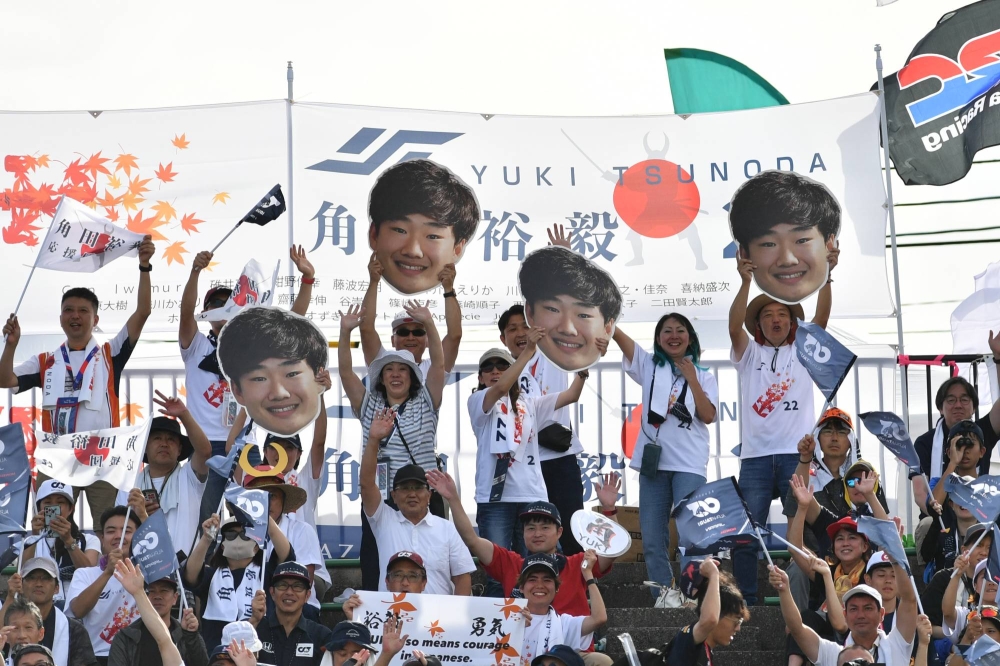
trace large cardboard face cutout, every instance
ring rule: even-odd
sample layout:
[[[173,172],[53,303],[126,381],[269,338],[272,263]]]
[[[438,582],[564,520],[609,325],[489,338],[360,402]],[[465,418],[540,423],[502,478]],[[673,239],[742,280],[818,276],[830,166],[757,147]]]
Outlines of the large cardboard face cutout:
[[[739,248],[739,257],[754,263],[754,281],[763,292],[781,303],[795,304],[814,294],[826,284],[829,276],[829,255],[835,248],[841,224],[841,207],[826,186],[793,172],[769,170],[761,172],[741,185],[734,195],[730,205],[729,218],[732,235]]]
[[[619,288],[608,273],[581,255],[561,246],[549,246],[530,253],[524,260],[518,275],[520,289],[525,301],[525,318],[530,328],[544,328],[547,334],[538,342],[538,348],[546,358],[564,371],[577,371],[590,367],[599,361],[622,310],[622,297]],[[599,347],[598,340],[604,343]]]
[[[229,383],[236,401],[245,408],[250,418],[265,431],[284,436],[291,436],[301,431],[319,416],[321,394],[325,389],[316,379],[316,374],[328,364],[328,346],[326,338],[317,326],[303,317],[277,307],[252,307],[244,310],[227,322],[220,333],[218,343],[218,357],[221,368]]]
[[[468,244],[474,236],[481,216],[479,206],[472,189],[446,168],[427,160],[411,160],[394,165],[380,175],[369,196],[369,244],[381,266],[382,278],[400,294],[410,295],[428,291],[442,284],[441,273],[451,264],[456,264],[462,257]]]

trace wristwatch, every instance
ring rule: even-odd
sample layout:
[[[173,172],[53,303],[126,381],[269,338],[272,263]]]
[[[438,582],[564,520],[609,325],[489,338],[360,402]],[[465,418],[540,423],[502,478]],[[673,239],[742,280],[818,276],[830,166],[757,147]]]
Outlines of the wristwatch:
[[[71,543],[65,545],[65,549],[69,552],[72,552],[78,549],[79,545],[75,542],[71,542]]]
[[[457,295],[454,289],[450,291],[446,292],[443,293],[443,297],[446,298],[457,298]]]
[[[595,585],[599,584],[596,578],[592,578],[586,581],[587,586],[592,584]]]
[[[152,266],[150,262],[150,265],[144,267],[140,263],[139,267],[139,271],[147,273],[152,271]]]

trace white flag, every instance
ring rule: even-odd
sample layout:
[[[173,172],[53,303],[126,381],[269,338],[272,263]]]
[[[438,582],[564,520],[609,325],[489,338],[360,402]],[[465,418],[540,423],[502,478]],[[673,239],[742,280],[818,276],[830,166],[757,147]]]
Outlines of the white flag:
[[[231,319],[247,307],[262,306],[269,306],[273,299],[280,262],[277,262],[271,275],[266,275],[260,264],[252,258],[244,268],[225,306],[197,314],[195,318],[199,321],[218,321]]]
[[[975,277],[975,291],[961,302],[951,314],[951,330],[953,338],[953,354],[991,354],[988,343],[989,331],[1000,331],[1000,262],[994,262],[989,265],[985,271]]]
[[[99,480],[106,481],[118,489],[127,491],[133,487],[144,453],[151,420],[138,426],[113,428],[59,435],[36,430],[37,446],[34,453],[36,469],[50,477],[67,484],[77,486],[87,486]]]
[[[38,268],[70,272],[94,272],[121,256],[137,256],[139,246],[143,239],[143,235],[116,226],[109,220],[98,215],[76,200],[64,196],[60,201],[44,241],[40,246],[38,258],[36,264]]]

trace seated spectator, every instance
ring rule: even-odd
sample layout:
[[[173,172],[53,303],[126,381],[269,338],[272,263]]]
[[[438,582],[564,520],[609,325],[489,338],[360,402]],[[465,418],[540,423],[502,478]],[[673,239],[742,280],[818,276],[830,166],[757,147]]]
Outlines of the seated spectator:
[[[567,557],[558,554],[557,549],[563,530],[561,518],[555,506],[547,502],[537,502],[527,506],[519,517],[524,525],[525,546],[530,556],[536,554],[554,555],[561,563],[560,585],[552,605],[557,613],[580,616],[590,614],[586,584],[579,572],[585,553],[580,553]],[[456,529],[474,556],[478,557],[487,574],[500,582],[504,596],[512,596],[523,568],[524,557],[478,536],[472,523],[462,506],[454,480],[445,472],[433,471],[427,475],[431,484],[450,505]],[[617,490],[612,483],[605,483],[597,489],[601,506],[613,505],[617,498]],[[615,560],[599,556],[593,573],[595,578],[602,578],[610,569]]]
[[[968,573],[988,557],[992,539],[989,524],[978,523],[967,529],[959,557],[955,557],[956,566],[938,571],[931,579],[924,590],[922,597],[923,607],[932,624],[934,640],[944,638],[943,626],[943,602],[947,589],[952,582],[956,580],[955,599],[978,598],[978,594]],[[961,574],[953,579],[952,574],[963,555]],[[985,530],[985,535],[981,542],[973,549],[973,545]]]
[[[358,666],[374,666],[375,656],[379,651],[374,645],[369,628],[360,622],[342,621],[333,627],[331,637],[325,648],[325,653],[321,666],[343,666],[349,659],[354,659]]]
[[[870,558],[866,569],[865,584],[873,588],[881,594],[883,608],[885,612],[882,623],[882,631],[891,632],[894,621],[895,611],[898,604],[897,585],[894,566],[884,551],[877,551]],[[938,656],[935,650],[925,649],[926,654],[922,660],[918,660],[913,663],[930,666],[936,666],[939,662]],[[918,640],[914,645],[913,653],[915,660],[921,645]],[[933,631],[929,619],[927,619],[927,632]],[[920,635],[920,622],[918,618],[918,638]],[[911,584],[904,580],[903,585]],[[921,615],[920,618],[926,618],[926,615]]]
[[[401,551],[391,556],[387,565],[386,582],[386,590],[393,593],[421,594],[427,586],[427,574],[423,559],[419,554],[408,551]],[[343,604],[343,611],[348,620],[354,620],[355,610],[363,605],[358,594],[352,594]]]
[[[180,592],[174,574],[145,585],[145,591],[150,603],[170,635],[172,643],[177,647],[185,666],[207,666],[208,654],[205,643],[199,631],[199,623],[193,609],[185,608],[180,623],[170,613],[180,600]],[[111,644],[107,666],[133,666],[138,663],[144,666],[160,666],[161,662],[158,644],[141,617],[117,633]]]
[[[159,613],[153,606],[145,592],[143,574],[132,563],[127,557],[116,564],[115,578],[126,592],[133,597],[145,631],[149,633],[155,643],[160,658],[158,664],[165,666],[185,666],[180,653]],[[142,650],[139,654],[145,657],[148,651]]]
[[[250,648],[240,644],[231,643],[227,645],[220,645],[213,649],[209,658],[209,666],[256,666],[257,662],[256,658]]]
[[[48,666],[54,664],[58,666],[58,662],[53,661],[55,658],[49,649],[43,645],[39,644],[28,644],[20,646],[17,650],[12,650],[9,662],[10,666]]]
[[[522,662],[531,662],[535,656],[547,652],[550,646],[565,645],[581,653],[592,645],[593,632],[603,626],[608,621],[605,606],[594,575],[598,557],[592,549],[584,553],[583,562],[578,569],[585,581],[590,597],[590,610],[587,615],[577,616],[559,613],[551,606],[560,585],[559,559],[553,555],[539,553],[526,557],[516,586],[528,603],[522,613],[531,621],[525,625]],[[600,653],[590,652],[580,654],[586,665],[611,664],[610,658]]]
[[[947,452],[948,458],[940,479],[935,480],[932,490],[933,501],[940,505],[944,503],[947,496],[945,484],[940,482],[954,474],[963,477],[977,478],[981,474],[980,469],[981,462],[988,452],[984,443],[984,433],[973,420],[963,420],[953,426],[948,433],[947,440]]]
[[[162,510],[175,547],[186,554],[192,549],[196,536],[201,500],[208,474],[207,461],[211,454],[211,444],[183,402],[177,397],[168,398],[157,391],[156,403],[162,407],[160,412],[174,418],[159,416],[152,420],[144,458],[144,469],[136,478],[137,487],[127,492],[119,491],[116,500],[117,505],[128,504],[143,522],[154,511]],[[183,434],[180,423],[184,425],[188,435]]]
[[[3,634],[13,650],[22,645],[41,644],[44,634],[43,619],[39,609],[35,604],[22,598],[19,598],[10,603],[4,605],[2,619]]]
[[[49,558],[37,557],[24,561],[20,573],[14,573],[8,581],[8,595],[3,609],[12,607],[16,594],[36,605],[42,618],[44,634],[40,643],[55,654],[56,664],[60,666],[91,666],[97,663],[89,635],[82,623],[75,619],[67,618],[63,611],[54,604],[54,597],[59,584],[58,573],[55,562]]]
[[[969,509],[946,498],[942,505],[940,520],[933,517],[928,522],[923,540],[919,547],[919,552],[922,561],[926,563],[925,581],[937,571],[953,567],[955,559],[970,527],[977,524],[977,518]],[[943,521],[944,529],[940,526]]]
[[[479,360],[478,387],[468,399],[467,405],[471,423],[477,439],[476,468],[476,485],[477,519],[482,537],[507,549],[525,554],[523,537],[518,516],[528,503],[549,500],[539,462],[539,433],[541,424],[554,421],[556,411],[579,400],[588,373],[584,371],[577,374],[571,387],[560,393],[529,395],[521,389],[518,381],[527,363],[535,353],[537,340],[544,336],[544,331],[532,328],[527,346],[516,362],[505,349],[489,349]],[[488,578],[486,596],[500,597],[502,593],[498,582]]]
[[[262,644],[259,639],[254,625],[247,621],[235,621],[227,624],[223,629],[221,643],[222,646],[227,646],[233,643],[244,646],[252,653],[256,653],[262,648]]]
[[[140,524],[140,518],[123,506],[114,506],[103,513],[100,523],[103,555],[96,566],[76,569],[67,591],[67,616],[81,620],[88,633],[96,656],[100,663],[107,659],[112,641],[117,632],[132,623],[138,613],[135,599],[115,575],[115,568],[131,551],[131,541],[133,533]]]
[[[432,495],[424,469],[414,464],[405,465],[396,472],[391,483],[393,504],[383,501],[376,477],[376,471],[380,442],[394,431],[394,411],[382,408],[373,418],[361,463],[360,478],[362,505],[377,543],[381,570],[386,572],[389,556],[403,550],[437,554],[433,561],[428,562],[426,593],[431,594],[471,595],[471,572],[476,569],[469,552],[452,523],[431,513],[430,504]],[[386,590],[386,581],[382,580],[378,586],[380,590]]]
[[[984,560],[974,567],[974,573],[972,577],[972,585],[973,593],[969,597],[959,599],[957,593],[962,577],[957,576],[950,581],[942,600],[942,631],[946,638],[950,638],[953,643],[958,643],[959,636],[964,632],[967,624],[968,614],[977,609],[979,598],[992,600],[996,599],[997,584],[986,572],[987,560]],[[955,567],[965,575],[972,566],[966,553],[965,554],[956,558]]]
[[[185,583],[200,601],[202,612],[202,633],[206,645],[216,646],[220,644],[223,627],[232,621],[259,619],[265,614],[265,593],[274,571],[280,563],[294,559],[294,550],[274,520],[270,518],[268,534],[274,548],[265,563],[264,554],[255,541],[245,534],[245,527],[234,518],[230,518],[220,528],[218,515],[213,514],[202,526],[202,535],[182,569]],[[213,539],[210,535],[213,528],[219,528],[221,543],[209,562],[205,562],[206,552]]]
[[[38,558],[50,558],[56,562],[59,571],[55,600],[61,602],[65,600],[64,584],[68,584],[77,568],[95,566],[100,556],[101,544],[97,536],[82,533],[75,521],[76,505],[72,488],[64,483],[50,479],[39,484],[35,497],[35,513],[31,522],[32,535],[39,538],[36,542],[28,538],[22,554],[22,561]],[[48,507],[59,507],[58,515],[53,515],[46,526],[46,515]]]
[[[570,646],[561,644],[550,647],[548,651],[535,657],[531,662],[529,666],[584,666],[584,660]]]
[[[694,664],[712,664],[712,650],[719,646],[728,646],[739,632],[743,622],[749,619],[750,615],[742,596],[732,578],[720,572],[715,561],[710,558],[699,563],[692,561],[684,570],[697,571],[697,575],[683,581],[688,591],[696,591],[698,621],[681,629],[671,641],[665,651],[665,666],[686,666]]]
[[[910,663],[917,622],[917,610],[916,597],[912,586],[907,585],[899,587],[899,601],[892,630],[887,634],[880,628],[884,613],[880,593],[865,584],[860,584],[847,591],[842,598],[849,631],[845,645],[856,644],[868,650],[875,662],[895,666]],[[789,591],[787,575],[779,567],[771,566],[768,580],[779,593],[782,614],[791,636],[801,648],[807,659],[817,666],[836,666],[843,646],[835,642],[821,638],[810,628],[804,625]],[[893,565],[899,578],[906,577],[906,571],[897,565]]]
[[[308,495],[304,489],[286,483],[283,474],[271,476],[253,476],[246,474],[243,481],[244,488],[266,490],[269,494],[269,510],[271,520],[275,521],[291,545],[296,557],[295,561],[308,569],[311,583],[318,574],[328,576],[315,525],[308,524],[294,517],[294,512],[304,505]],[[319,620],[320,601],[316,591],[311,584],[307,601],[306,617],[313,620]],[[262,465],[255,468],[259,471],[265,472],[273,469],[267,465]],[[272,546],[269,542],[265,550],[265,559],[269,558]]]
[[[256,626],[258,636],[263,646],[258,656],[265,662],[287,666],[319,666],[323,657],[323,647],[329,643],[333,636],[331,630],[319,623],[306,618],[302,612],[311,589],[311,579],[309,570],[300,562],[288,561],[277,566],[272,577],[269,592],[274,605],[263,618],[251,618],[250,623]]]

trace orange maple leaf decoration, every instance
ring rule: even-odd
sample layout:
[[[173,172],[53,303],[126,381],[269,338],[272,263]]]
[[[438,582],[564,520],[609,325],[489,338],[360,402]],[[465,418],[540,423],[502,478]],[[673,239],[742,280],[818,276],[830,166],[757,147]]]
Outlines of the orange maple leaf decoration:
[[[182,385],[178,387],[177,391],[178,395],[182,397],[186,397],[186,385]]]
[[[38,167],[45,168],[49,167],[50,159],[47,155],[44,154],[34,159]]]
[[[212,270],[215,266],[219,265],[219,262],[210,262],[205,268],[204,270],[207,271],[212,271]]]
[[[95,200],[96,204],[106,207],[113,207],[121,203],[121,197],[114,197],[106,188],[104,192],[104,197],[99,197]]]
[[[225,204],[231,196],[226,192],[220,192],[215,194],[213,198],[213,205],[216,203],[220,203]]]
[[[107,182],[108,186],[113,189],[117,189],[121,187],[121,181],[116,175],[112,175],[108,177]]]
[[[180,221],[180,226],[189,236],[192,232],[197,233],[200,231],[197,226],[205,221],[194,217],[195,213],[190,213],[183,216]]]
[[[163,241],[169,240],[157,228],[168,222],[158,217],[143,219],[143,211],[138,211],[134,216],[130,216],[126,228],[131,231],[145,235],[151,235],[154,241],[160,240]]]
[[[520,656],[514,646],[509,644],[510,634],[502,634],[497,640],[496,646],[491,651],[495,658],[497,664],[501,663],[505,657],[510,657],[515,658]]]
[[[138,211],[138,204],[143,202],[146,199],[130,191],[123,193],[120,199],[123,206],[125,207],[126,211]]]
[[[439,621],[435,619],[428,628],[428,629],[432,639],[439,634],[445,633],[445,629],[439,626]]]
[[[177,174],[177,172],[172,171],[172,161],[165,166],[160,163],[158,169],[154,172],[157,179],[164,183],[171,182]]]
[[[105,210],[106,216],[109,220],[113,222],[117,222],[119,218],[119,212],[113,208],[107,207]]]
[[[175,261],[183,265],[185,263],[181,255],[190,252],[184,248],[184,242],[178,241],[180,242],[175,242],[166,247],[163,253],[162,258],[166,259],[168,266]]]
[[[186,134],[183,133],[178,136],[176,134],[174,138],[171,142],[175,147],[181,150],[187,149],[190,142],[186,138]]]
[[[115,172],[124,171],[127,177],[130,177],[132,168],[138,170],[138,166],[136,162],[136,157],[130,154],[120,154],[114,161],[116,165]]]
[[[157,217],[166,221],[176,217],[176,212],[173,206],[169,202],[163,201],[158,201],[152,208],[152,210],[156,211]]]
[[[398,594],[393,593],[393,603],[389,604],[388,610],[394,614],[398,615],[404,612],[412,612],[416,611],[416,607],[409,602],[405,601],[406,593],[404,592],[397,595]]]
[[[130,425],[134,424],[136,420],[144,418],[142,411],[143,409],[142,405],[137,403],[125,403],[120,406],[120,417],[121,421],[125,422],[127,421]]]
[[[514,598],[505,598],[503,604],[494,604],[501,608],[501,612],[505,615],[505,619],[509,619],[514,614],[521,612],[521,607],[516,604]]]
[[[111,159],[101,157],[101,150],[97,153],[92,155],[83,165],[84,170],[89,171],[92,179],[96,179],[98,172],[109,176],[111,172],[103,165]]]
[[[151,190],[145,185],[153,179],[140,179],[138,175],[135,179],[130,179],[128,189],[131,194],[140,195]]]

